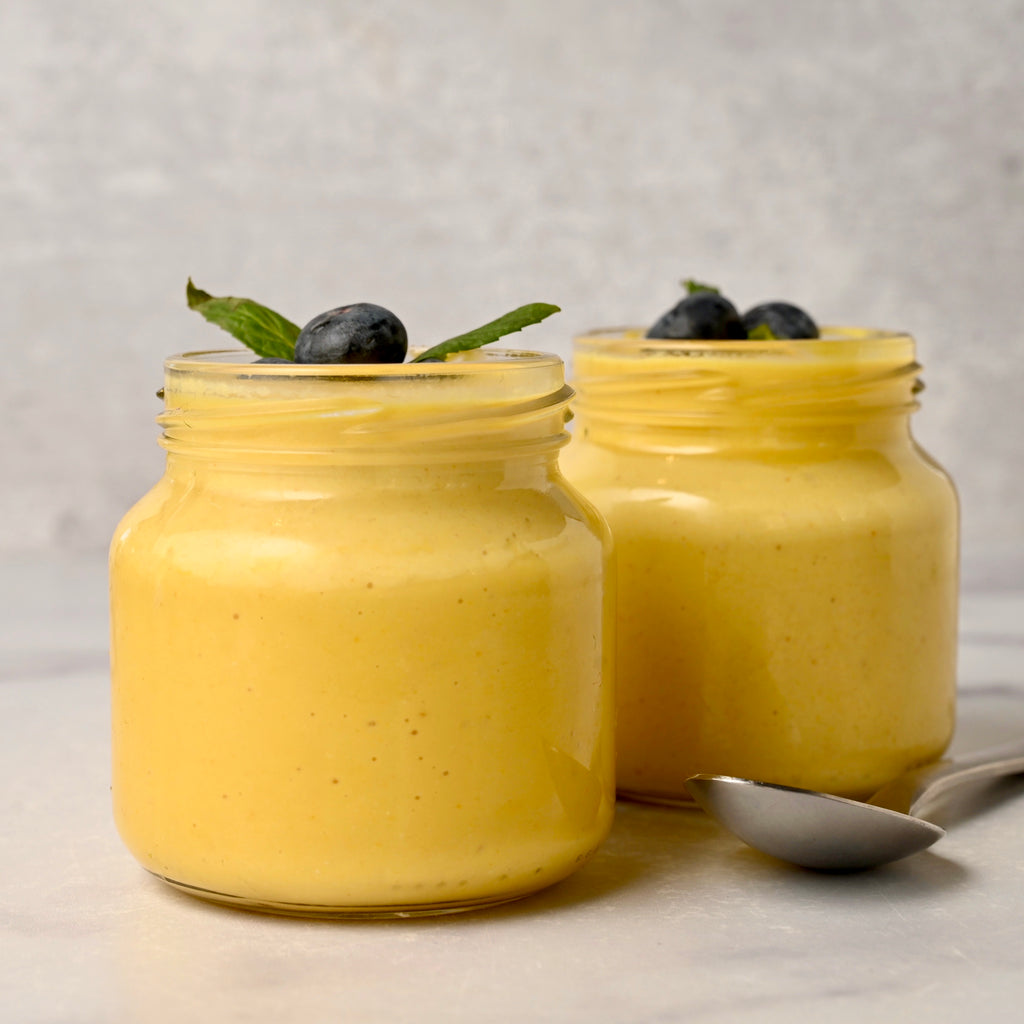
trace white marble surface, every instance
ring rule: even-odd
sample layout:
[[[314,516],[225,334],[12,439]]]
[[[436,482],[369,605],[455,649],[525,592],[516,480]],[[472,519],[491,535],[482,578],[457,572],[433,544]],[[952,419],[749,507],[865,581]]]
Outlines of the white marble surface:
[[[610,841],[574,878],[531,899],[487,912],[416,921],[327,923],[281,919],[208,906],[164,887],[144,873],[120,845],[109,813],[105,579],[102,562],[25,561],[0,565],[0,917],[0,1019],[21,1024],[108,1024],[162,1022],[503,1022],[507,1021],[720,1022],[862,1021],[1017,1022],[1024,1002],[1024,779],[1010,780],[946,807],[947,837],[931,850],[873,873],[825,877],[787,867],[748,850],[698,813],[622,804]],[[1024,732],[1024,589],[972,590],[964,595],[961,725],[955,745],[961,750]]]

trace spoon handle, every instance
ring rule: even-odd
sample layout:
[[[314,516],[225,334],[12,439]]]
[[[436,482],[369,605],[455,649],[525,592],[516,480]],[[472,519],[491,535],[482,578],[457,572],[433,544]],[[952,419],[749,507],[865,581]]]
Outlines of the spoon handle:
[[[1024,739],[1018,739],[1008,743],[954,758],[945,758],[910,773],[901,780],[908,808],[907,813],[914,814],[927,802],[965,782],[1006,776],[1024,771]],[[884,790],[869,802],[875,803],[877,798],[883,796]],[[886,806],[884,799],[878,802]]]

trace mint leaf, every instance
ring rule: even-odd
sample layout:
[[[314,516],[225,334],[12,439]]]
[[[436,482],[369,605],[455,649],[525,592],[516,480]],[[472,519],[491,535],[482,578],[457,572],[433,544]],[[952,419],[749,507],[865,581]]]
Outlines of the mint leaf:
[[[411,362],[443,360],[450,354],[474,349],[480,347],[539,322],[556,312],[560,312],[560,307],[545,303],[532,303],[518,308],[480,327],[442,342],[416,356]]]
[[[720,289],[711,285],[702,283],[692,279],[686,279],[681,282],[688,294],[692,294],[700,292],[710,292],[716,294],[720,294]]]
[[[777,336],[766,323],[760,323],[748,332],[748,339],[753,340],[779,340]]]
[[[222,328],[261,357],[273,357],[294,360],[295,340],[300,332],[299,327],[270,309],[249,299],[232,297],[215,297],[195,286],[190,277],[187,282],[186,297],[189,308],[197,311],[210,322]]]

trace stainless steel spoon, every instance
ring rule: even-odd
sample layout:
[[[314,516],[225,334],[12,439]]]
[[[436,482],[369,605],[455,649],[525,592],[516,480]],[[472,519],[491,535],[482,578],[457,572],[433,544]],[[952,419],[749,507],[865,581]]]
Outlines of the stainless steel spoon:
[[[847,871],[869,868],[897,860],[927,848],[943,836],[946,830],[918,816],[926,805],[961,783],[1024,772],[1024,738],[1010,743],[955,758],[948,758],[920,767],[894,780],[864,802],[813,791],[722,775],[697,775],[687,780],[687,788],[701,807],[712,817],[752,847],[788,862],[818,870]]]

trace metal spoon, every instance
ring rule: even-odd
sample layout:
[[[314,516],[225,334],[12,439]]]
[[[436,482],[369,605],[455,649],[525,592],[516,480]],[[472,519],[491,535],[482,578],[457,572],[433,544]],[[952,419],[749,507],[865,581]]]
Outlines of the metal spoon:
[[[967,755],[939,760],[911,771],[887,784],[865,803],[814,791],[722,775],[695,775],[687,781],[687,789],[706,812],[750,846],[791,863],[818,870],[845,871],[865,869],[897,860],[929,847],[946,833],[944,829],[918,816],[924,806],[961,783],[1024,772],[1024,738]]]

